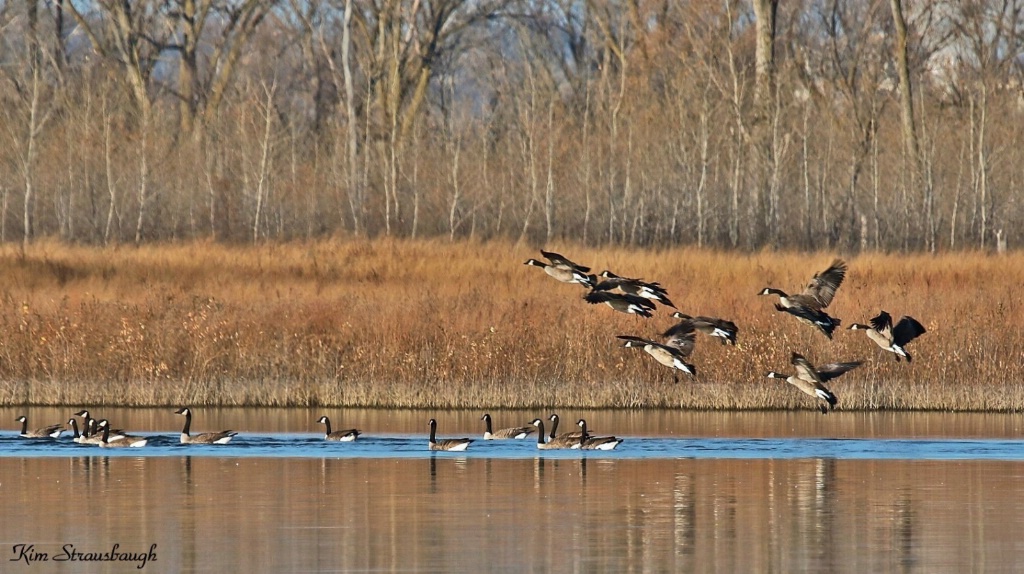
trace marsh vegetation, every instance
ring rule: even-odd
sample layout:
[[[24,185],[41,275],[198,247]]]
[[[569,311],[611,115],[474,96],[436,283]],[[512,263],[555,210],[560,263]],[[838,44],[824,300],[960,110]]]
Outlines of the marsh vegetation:
[[[844,322],[832,341],[776,309],[757,292],[768,284],[793,290],[830,262],[834,254],[734,253],[683,248],[659,250],[557,246],[584,264],[662,283],[682,312],[725,317],[741,328],[735,348],[701,337],[691,358],[700,375],[673,382],[671,371],[622,345],[615,335],[653,336],[675,323],[661,305],[649,320],[584,303],[584,287],[558,282],[522,262],[538,254],[534,247],[506,242],[354,240],[236,247],[207,243],[117,248],[89,248],[39,241],[24,251],[10,246],[0,254],[0,330],[0,401],[4,404],[428,407],[432,408],[655,407],[714,409],[811,409],[808,398],[764,374],[787,367],[793,350],[818,363],[864,359],[865,364],[832,384],[840,409],[1021,410],[1024,406],[1021,321],[1024,265],[1020,255],[861,255],[848,258],[850,272],[829,310]],[[914,342],[914,363],[900,362],[848,325],[872,318],[880,310],[915,316],[929,331]]]

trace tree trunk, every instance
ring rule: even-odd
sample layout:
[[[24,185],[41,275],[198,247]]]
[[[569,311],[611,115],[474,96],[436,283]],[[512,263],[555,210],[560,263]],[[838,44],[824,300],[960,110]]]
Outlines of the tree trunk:
[[[779,0],[753,0],[753,6],[756,20],[755,35],[755,61],[756,69],[755,108],[759,116],[767,115],[769,101],[774,92],[775,70],[774,42],[776,31],[776,17]]]
[[[911,161],[913,171],[911,182],[919,182],[923,188],[923,200],[926,210],[926,218],[929,228],[930,249],[935,250],[931,225],[933,218],[932,178],[925,175],[918,132],[916,126],[913,105],[913,91],[910,76],[907,45],[908,39],[907,27],[902,8],[902,0],[890,0],[890,4],[896,33],[894,48],[900,87],[900,103],[904,144]]]

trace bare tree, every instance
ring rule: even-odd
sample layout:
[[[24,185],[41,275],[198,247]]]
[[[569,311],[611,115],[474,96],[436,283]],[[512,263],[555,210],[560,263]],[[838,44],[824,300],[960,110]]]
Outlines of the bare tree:
[[[16,65],[6,69],[5,77],[12,93],[12,100],[4,105],[7,117],[4,123],[17,150],[16,158],[23,190],[22,228],[22,249],[27,246],[33,235],[33,208],[37,191],[37,163],[40,137],[53,112],[52,91],[45,77],[53,62],[52,56],[40,42],[40,21],[37,2],[26,2],[25,25],[23,37],[23,57]]]
[[[157,48],[178,53],[177,95],[180,103],[180,129],[185,134],[191,133],[196,120],[204,121],[207,116],[216,114],[233,77],[239,59],[250,44],[258,27],[276,4],[276,0],[172,0],[171,8],[167,10],[168,24],[174,31],[175,40]],[[201,43],[203,37],[209,37],[209,42]]]

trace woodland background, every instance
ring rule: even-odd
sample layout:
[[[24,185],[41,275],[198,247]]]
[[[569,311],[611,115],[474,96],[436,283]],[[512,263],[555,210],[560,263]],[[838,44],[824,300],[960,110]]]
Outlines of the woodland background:
[[[506,240],[545,244],[561,238],[592,246],[689,246],[752,250],[768,245],[800,250],[891,251],[987,250],[1021,242],[1022,222],[1024,0],[743,0],[703,1],[649,0],[100,0],[0,1],[0,241],[27,245],[40,238],[90,245],[198,240],[230,243],[305,240],[337,236]]]

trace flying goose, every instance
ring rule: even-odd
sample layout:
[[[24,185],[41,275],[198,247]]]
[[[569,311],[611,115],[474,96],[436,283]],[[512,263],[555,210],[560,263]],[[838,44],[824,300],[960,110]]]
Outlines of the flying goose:
[[[428,423],[430,428],[429,443],[429,450],[436,451],[465,451],[473,440],[466,438],[436,440],[436,420],[432,418]]]
[[[23,424],[19,435],[24,438],[59,438],[64,430],[63,425],[59,424],[50,425],[46,427],[29,431],[27,425],[27,416],[21,415],[14,420]]]
[[[328,441],[334,441],[349,442],[354,441],[363,433],[356,429],[351,429],[335,431],[332,432],[331,423],[327,416],[323,416],[315,422],[326,425],[324,439]]]
[[[667,295],[667,291],[657,282],[646,282],[641,279],[621,277],[605,269],[600,275],[604,280],[592,287],[596,291],[607,291],[617,289],[623,293],[637,296],[657,301],[667,306],[676,308]]]
[[[722,319],[703,316],[692,317],[677,311],[670,316],[673,318],[680,319],[684,322],[689,321],[695,330],[709,336],[719,338],[722,344],[736,345],[736,341],[738,332],[738,328],[734,322]],[[680,327],[678,326],[669,329],[663,336],[669,336],[673,329]]]
[[[834,363],[815,368],[805,357],[793,351],[791,358],[791,364],[795,366],[797,371],[795,375],[786,375],[771,371],[765,375],[769,378],[783,379],[797,388],[804,393],[821,400],[828,405],[819,404],[819,409],[825,415],[837,404],[837,397],[822,384],[845,373],[861,365],[861,361]]]
[[[550,261],[546,262],[531,258],[523,264],[533,266],[540,267],[551,277],[563,283],[578,283],[587,287],[593,287],[597,277],[587,274],[591,268],[577,264],[557,253],[540,250],[541,254]]]
[[[595,291],[591,290],[584,298],[588,303],[593,304],[605,303],[614,310],[624,313],[631,314],[636,314],[649,319],[652,315],[651,311],[655,309],[655,305],[651,300],[636,295],[615,293],[604,291]]]
[[[576,445],[574,448],[578,448],[579,439],[582,435],[582,431],[572,431],[560,434],[556,434],[557,428],[559,424],[559,416],[553,413],[549,417],[549,419],[552,423],[550,434],[547,440],[548,442],[559,441],[570,441]]]
[[[507,439],[522,439],[526,437],[535,430],[528,427],[517,427],[500,429],[496,431],[492,431],[492,420],[490,415],[485,413],[480,419],[485,422],[486,428],[483,436],[484,440]]]
[[[616,335],[618,339],[625,341],[623,347],[641,348],[659,363],[669,368],[679,370],[692,375],[696,375],[696,366],[685,362],[685,358],[689,355],[692,348],[692,340],[688,350],[672,345],[660,343],[639,337],[627,335]],[[690,336],[692,337],[692,330]]]
[[[587,430],[586,421],[580,418],[577,424],[582,430],[582,435],[579,442],[579,448],[583,450],[613,450],[623,441],[613,436],[601,437],[594,437],[590,436]]]
[[[565,438],[557,437],[545,442],[545,433],[543,421],[539,418],[533,420],[531,424],[537,427],[538,431],[537,449],[570,449],[579,447],[579,437],[575,438]]]
[[[779,302],[775,306],[778,311],[786,312],[795,316],[800,320],[816,327],[831,340],[834,329],[840,325],[841,321],[831,317],[823,311],[832,301],[837,290],[844,280],[847,269],[846,263],[839,259],[835,259],[828,269],[815,275],[801,293],[789,295],[778,289],[765,287],[758,295],[779,295]]]
[[[125,435],[120,441],[109,441],[109,435],[110,431],[109,426],[109,422],[105,419],[101,419],[98,423],[98,428],[102,430],[101,441],[98,443],[100,447],[106,448],[119,447],[142,447],[146,446],[148,439],[144,437]]]
[[[894,353],[897,363],[903,356],[908,363],[912,361],[912,357],[905,349],[905,345],[927,331],[917,320],[909,316],[903,316],[894,326],[890,315],[883,310],[880,314],[870,320],[870,325],[855,323],[850,326],[849,330],[865,330],[867,336],[881,348]]]
[[[174,414],[185,416],[185,423],[180,436],[180,444],[217,444],[221,445],[226,444],[232,440],[238,433],[232,430],[227,430],[190,435],[190,428],[192,417],[191,410],[187,407],[183,407],[174,412]]]

